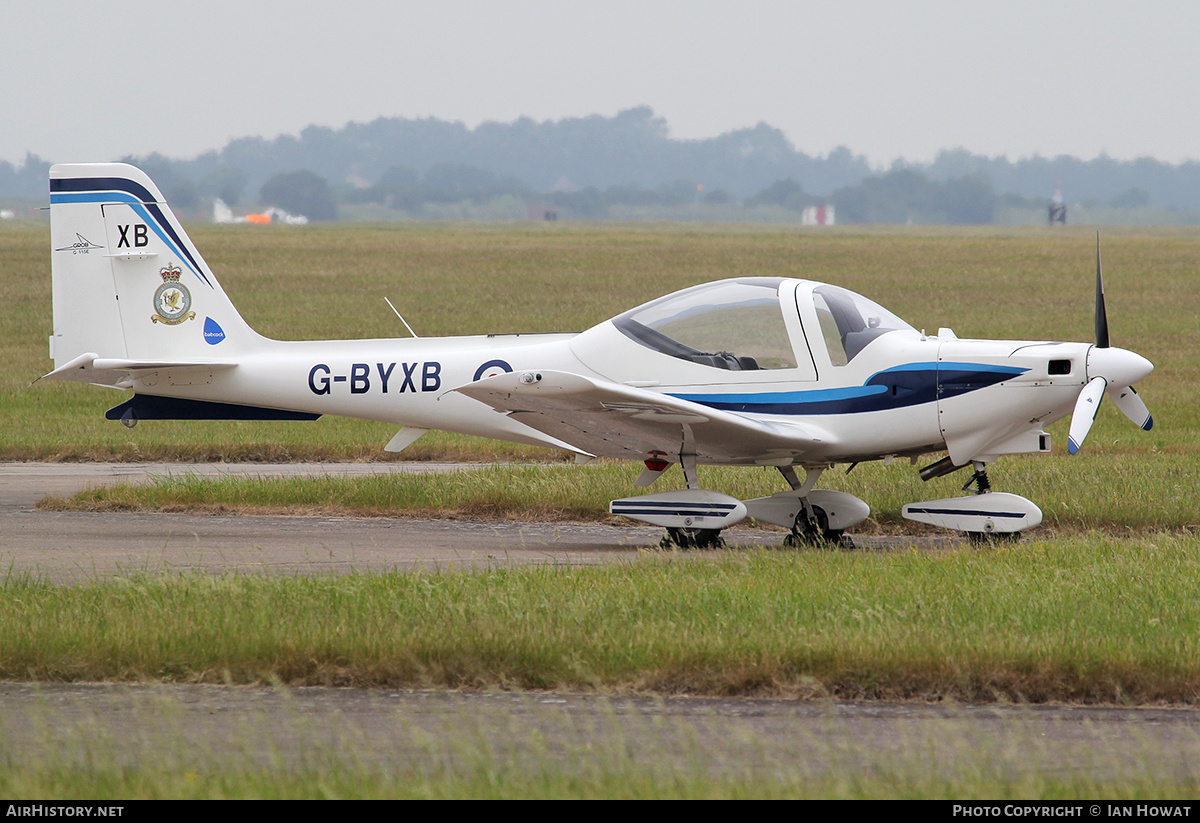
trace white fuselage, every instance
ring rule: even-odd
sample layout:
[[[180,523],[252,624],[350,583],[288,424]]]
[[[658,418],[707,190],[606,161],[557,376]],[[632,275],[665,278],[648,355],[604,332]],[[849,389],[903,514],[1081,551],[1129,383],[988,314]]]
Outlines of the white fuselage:
[[[1047,450],[1038,439],[1043,426],[1068,414],[1086,376],[1086,344],[947,340],[906,332],[888,334],[886,352],[835,368],[825,362],[805,381],[767,372],[711,372],[703,382],[679,382],[675,362],[667,379],[653,380],[651,372],[619,357],[620,335],[602,325],[582,334],[520,335],[314,341],[269,341],[240,357],[235,369],[156,371],[133,382],[136,393],[259,406],[381,421],[409,427],[441,430],[541,445],[568,446],[453,390],[499,372],[550,369],[621,382],[763,420],[785,424],[805,421],[828,435],[806,457],[813,462],[844,462],[949,449],[957,464],[1006,453]],[[1019,371],[989,385],[976,384],[992,367]],[[835,373],[839,382],[817,377]]]

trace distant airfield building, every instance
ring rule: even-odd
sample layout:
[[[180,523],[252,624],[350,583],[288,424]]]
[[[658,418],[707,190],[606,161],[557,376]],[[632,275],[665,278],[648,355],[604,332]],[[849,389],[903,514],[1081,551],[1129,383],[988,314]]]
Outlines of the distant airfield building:
[[[831,226],[835,224],[835,209],[833,205],[825,205],[821,206],[811,206],[803,209],[801,217],[801,224],[805,226]]]

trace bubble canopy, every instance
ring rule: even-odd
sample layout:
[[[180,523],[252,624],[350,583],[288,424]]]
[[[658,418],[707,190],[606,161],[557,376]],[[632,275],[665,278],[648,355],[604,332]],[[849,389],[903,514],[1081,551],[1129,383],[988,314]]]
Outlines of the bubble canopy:
[[[783,278],[746,278],[705,284],[680,291],[643,305],[614,318],[613,323],[624,335],[653,350],[688,361],[723,369],[741,371],[796,368],[795,356],[782,313],[779,296]]]
[[[741,278],[695,286],[652,301],[616,317],[612,324],[625,336],[654,351],[694,363],[732,371],[795,369],[797,364],[795,351],[807,349],[802,341],[792,341],[784,316],[792,301],[779,299],[785,283],[797,283],[783,278]],[[913,329],[910,325],[886,309],[856,293],[835,286],[817,285],[811,292],[797,291],[798,300],[810,294],[826,348],[834,365],[846,365],[872,341],[891,331]]]

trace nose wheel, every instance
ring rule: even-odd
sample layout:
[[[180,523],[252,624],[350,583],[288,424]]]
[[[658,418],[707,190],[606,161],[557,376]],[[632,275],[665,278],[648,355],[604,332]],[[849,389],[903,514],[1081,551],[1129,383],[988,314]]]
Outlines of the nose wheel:
[[[1021,538],[1021,532],[983,532],[971,531],[967,533],[968,541],[971,545],[982,546],[986,546],[1000,544],[1014,544],[1019,542]]]

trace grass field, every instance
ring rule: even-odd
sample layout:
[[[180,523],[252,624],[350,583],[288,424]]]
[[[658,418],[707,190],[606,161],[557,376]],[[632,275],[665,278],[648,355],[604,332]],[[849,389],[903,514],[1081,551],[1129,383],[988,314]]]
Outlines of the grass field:
[[[1054,455],[1002,460],[990,469],[995,487],[1035,499],[1047,514],[1047,525],[1018,545],[945,553],[741,552],[640,557],[608,569],[270,580],[235,578],[140,579],[60,589],[12,577],[0,585],[0,678],[388,684],[442,688],[563,689],[619,693],[762,694],[872,698],[1155,703],[1194,703],[1200,696],[1200,616],[1193,597],[1200,583],[1200,421],[1196,393],[1200,348],[1200,230],[1105,231],[1103,245],[1111,340],[1151,359],[1157,370],[1138,387],[1156,418],[1152,432],[1140,432],[1106,403],[1079,457],[1065,455],[1066,422],[1053,426]],[[672,289],[723,276],[802,276],[837,283],[870,296],[920,328],[952,327],[960,337],[1091,340],[1095,236],[1091,230],[901,229],[819,231],[751,226],[608,226],[523,224],[190,228],[193,238],[252,327],[278,338],[403,336],[403,329],[381,298],[387,294],[420,334],[579,330]],[[0,460],[384,460],[391,427],[342,419],[286,424],[145,422],[130,431],[102,415],[126,395],[91,387],[31,381],[50,369],[49,235],[44,226],[0,226],[0,348],[9,363],[0,392]],[[270,510],[584,520],[602,517],[607,499],[628,494],[640,467],[606,462],[574,468],[557,452],[430,434],[401,457],[520,464],[420,481],[182,481],[79,498],[75,507],[227,507]],[[867,531],[897,531],[902,502],[958,492],[959,475],[924,485],[899,461],[826,474],[821,485],[860,495],[874,506]],[[705,485],[745,497],[782,488],[773,470],[704,470]],[[1119,791],[1167,796],[1170,787],[1143,783]],[[882,790],[887,796],[932,794],[908,784]],[[1049,779],[1024,794],[1071,790]]]
[[[228,475],[218,478],[184,474],[136,484],[112,484],[84,490],[66,499],[47,497],[37,505],[43,510],[160,511],[223,514],[290,514],[576,523],[602,521],[625,526],[632,521],[608,514],[608,501],[632,494],[637,468],[624,461],[597,460],[586,466],[531,463],[502,464],[445,473],[302,477],[282,479]],[[1046,517],[1037,534],[1067,534],[1103,529],[1118,535],[1167,530],[1182,534],[1200,533],[1200,513],[1190,485],[1198,473],[1195,457],[1160,453],[1125,474],[1158,489],[1153,495],[1130,494],[1127,483],[1108,482],[1081,493],[1073,461],[1032,456],[1007,458],[992,474],[1002,490],[1018,491],[1036,501]],[[900,517],[902,504],[932,497],[960,495],[964,477],[957,474],[923,484],[907,461],[886,466],[881,463],[859,466],[850,475],[838,470],[822,476],[821,487],[848,492],[870,502],[872,517],[854,529],[855,534],[921,534],[930,529]],[[773,494],[784,487],[779,474],[772,468],[705,467],[701,472],[704,484],[744,500]],[[665,489],[684,481],[676,468],[658,484]]]
[[[611,226],[519,224],[502,226],[442,225],[272,227],[194,226],[188,230],[251,326],[271,337],[304,339],[406,335],[382,297],[388,295],[421,336],[498,332],[581,330],[643,301],[681,287],[721,277],[755,275],[805,276],[843,285],[874,298],[919,328],[953,327],[960,337],[1091,340],[1095,235],[1090,230],[807,230],[746,226]],[[0,391],[0,414],[7,423],[0,444],[0,460],[119,460],[390,459],[381,448],[395,432],[382,424],[326,419],[313,423],[152,423],[129,431],[101,414],[126,396],[109,390],[33,381],[51,368],[46,344],[51,328],[48,231],[43,225],[0,226],[0,349],[8,364]],[[1200,257],[1200,231],[1125,232],[1107,229],[1103,240],[1110,323],[1114,344],[1132,348],[1155,362],[1157,371],[1140,386],[1158,422],[1155,431],[1139,436],[1114,408],[1103,409],[1087,444],[1093,457],[1127,449],[1197,453],[1198,409],[1193,401],[1198,375],[1200,296],[1194,264]],[[557,459],[542,449],[493,445],[450,436],[426,436],[405,459]],[[1066,443],[1061,423],[1055,439]]]
[[[481,574],[392,574],[276,579],[247,576],[132,577],[122,583],[61,587],[10,579],[0,598],[0,678],[51,681],[129,680],[571,691],[860,699],[1153,704],[1192,702],[1200,682],[1200,563],[1196,540],[1164,535],[1132,539],[1093,534],[983,550],[965,548],[942,554],[762,551],[656,554],[599,568],[497,568]]]
[[[920,328],[952,327],[962,337],[1090,340],[1093,333],[1094,232],[1086,229],[948,229],[806,230],[750,226],[426,225],[278,227],[195,226],[192,236],[251,325],[271,337],[312,339],[400,335],[405,332],[381,298],[389,295],[421,335],[583,329],[644,300],[696,282],[736,275],[799,275],[838,283],[873,297]],[[1200,293],[1193,261],[1200,259],[1200,230],[1106,231],[1103,241],[1111,339],[1152,359],[1157,370],[1139,386],[1156,418],[1154,431],[1140,433],[1106,402],[1081,456],[1065,457],[1066,420],[1050,427],[1058,453],[1048,458],[1002,460],[991,468],[995,486],[1039,501],[1051,526],[1188,529],[1200,521],[1193,490],[1200,485],[1200,409],[1195,401],[1200,347]],[[5,263],[0,304],[0,345],[12,364],[0,400],[5,425],[0,460],[397,460],[381,448],[395,431],[385,424],[328,418],[312,423],[148,421],[129,431],[101,414],[126,395],[99,388],[32,381],[51,367],[44,348],[50,322],[47,231],[29,224],[0,230],[0,257]],[[481,485],[459,484],[459,495],[368,489],[369,481],[354,481],[355,510],[376,514],[447,509],[460,515],[579,518],[601,517],[607,498],[624,495],[640,466],[540,474],[539,486],[567,485],[565,506],[511,493],[500,503]],[[843,482],[829,472],[822,482],[860,495],[876,508],[876,524],[894,522],[902,502],[958,492],[959,475],[922,487],[907,464],[887,468],[863,466]],[[404,459],[564,462],[566,454],[434,432],[400,455]],[[237,499],[264,508],[302,506],[322,492],[296,483],[273,490],[180,483],[171,502],[160,488],[152,505]],[[768,493],[783,487],[770,471],[723,473],[714,488],[756,485]],[[86,505],[133,506],[132,494],[120,490],[117,502]],[[535,476],[521,469],[521,483]]]
[[[843,705],[785,707],[738,701],[730,708],[745,714],[714,716],[711,702],[593,696],[562,699],[560,695],[330,693],[326,690],[253,689],[254,698],[229,712],[229,693],[249,691],[225,687],[99,686],[79,687],[17,686],[16,691],[41,694],[44,704],[20,703],[40,733],[19,735],[12,712],[0,719],[0,730],[12,731],[0,753],[0,791],[7,799],[188,798],[491,798],[739,799],[744,798],[925,798],[996,801],[1115,799],[1160,801],[1195,798],[1200,778],[1187,762],[1195,747],[1136,732],[1115,744],[1110,712],[1087,724],[1069,723],[1058,710],[1011,707],[982,712],[966,707],[910,708],[867,748],[846,727]],[[80,727],[61,722],[63,706],[74,707],[83,693],[107,709]],[[192,731],[192,718],[212,713],[223,734]],[[987,719],[1003,716],[1005,732],[998,740]],[[15,752],[11,742],[16,735],[35,741]],[[812,719],[804,723],[789,722],[793,710]],[[877,707],[848,710],[858,718]],[[262,701],[278,706],[264,712]]]

